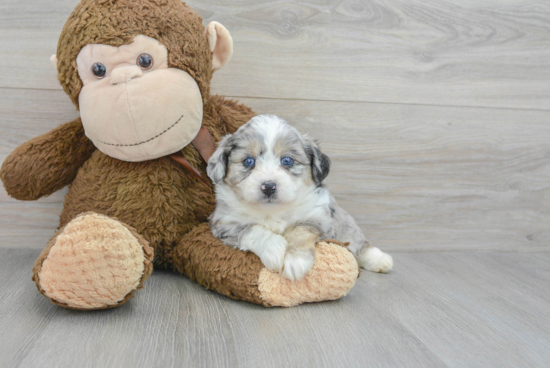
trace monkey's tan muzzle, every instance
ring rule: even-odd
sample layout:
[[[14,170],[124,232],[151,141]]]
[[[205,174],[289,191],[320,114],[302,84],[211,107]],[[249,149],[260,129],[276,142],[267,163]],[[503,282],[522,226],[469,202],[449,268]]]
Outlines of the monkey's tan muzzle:
[[[87,136],[100,151],[112,157],[126,161],[144,161],[168,155],[184,148],[196,137],[202,124],[203,106],[200,90],[194,79],[187,73],[179,69],[169,68],[156,71],[152,73],[144,73],[136,66],[125,66],[113,70],[110,76],[97,82],[85,85],[81,91],[79,98],[81,117]]]

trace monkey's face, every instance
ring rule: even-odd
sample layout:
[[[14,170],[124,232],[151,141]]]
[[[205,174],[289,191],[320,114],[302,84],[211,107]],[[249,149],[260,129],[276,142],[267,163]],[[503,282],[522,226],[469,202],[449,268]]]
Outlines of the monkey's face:
[[[82,121],[87,136],[99,150],[112,157],[126,161],[141,161],[158,158],[178,151],[190,143],[196,136],[202,124],[203,108],[202,96],[195,80],[186,72],[180,69],[168,67],[168,52],[166,47],[154,39],[143,35],[137,35],[133,43],[116,47],[99,44],[87,44],[80,52],[76,60],[79,75],[84,85],[79,96],[79,103]]]

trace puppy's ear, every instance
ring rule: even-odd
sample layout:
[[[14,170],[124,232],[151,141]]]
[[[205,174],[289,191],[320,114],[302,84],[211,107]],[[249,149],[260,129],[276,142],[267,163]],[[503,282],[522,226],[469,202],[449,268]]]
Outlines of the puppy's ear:
[[[331,163],[329,157],[322,153],[319,147],[315,141],[311,137],[305,136],[305,144],[304,148],[310,160],[311,170],[313,179],[316,184],[321,184],[328,175],[330,171],[330,167]]]
[[[207,169],[207,174],[215,185],[222,181],[225,177],[227,172],[229,155],[230,155],[232,147],[231,148],[232,135],[227,135],[222,138],[216,150],[210,158],[208,162]]]

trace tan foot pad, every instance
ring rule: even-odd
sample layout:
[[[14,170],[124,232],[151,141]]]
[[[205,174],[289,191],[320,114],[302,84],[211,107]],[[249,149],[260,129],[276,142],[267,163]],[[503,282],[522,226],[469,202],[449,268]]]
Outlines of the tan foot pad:
[[[145,271],[150,274],[152,268],[149,259],[146,260],[145,251],[152,257],[150,249],[144,240],[121,223],[111,218],[93,213],[88,213],[75,218],[62,229],[42,264],[38,277],[39,287],[44,294],[58,304],[74,309],[100,309],[115,306],[133,295],[133,291],[139,286]]]
[[[281,306],[288,307],[297,305],[307,302],[314,302],[337,299],[347,294],[354,285],[359,275],[359,268],[356,260],[352,253],[344,247],[333,243],[319,242],[316,247],[315,254],[315,263],[304,279],[298,282],[293,282],[276,273],[265,268],[260,272],[258,287],[265,306]]]

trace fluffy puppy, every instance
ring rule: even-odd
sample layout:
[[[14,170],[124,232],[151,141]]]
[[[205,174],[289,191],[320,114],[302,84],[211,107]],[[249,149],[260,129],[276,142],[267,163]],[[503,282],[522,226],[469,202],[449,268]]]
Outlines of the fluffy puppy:
[[[307,135],[302,135],[282,119],[272,115],[261,115],[255,117],[232,134],[224,137],[208,163],[207,172],[215,185],[217,204],[215,212],[209,217],[212,233],[226,244],[258,255],[267,268],[280,272],[290,280],[301,280],[313,265],[315,244],[320,239],[337,239],[344,242],[350,242],[349,248],[356,257],[360,266],[373,272],[388,272],[393,266],[392,257],[371,246],[352,217],[337,204],[324,183],[330,168],[330,159],[321,152],[315,141]]]

